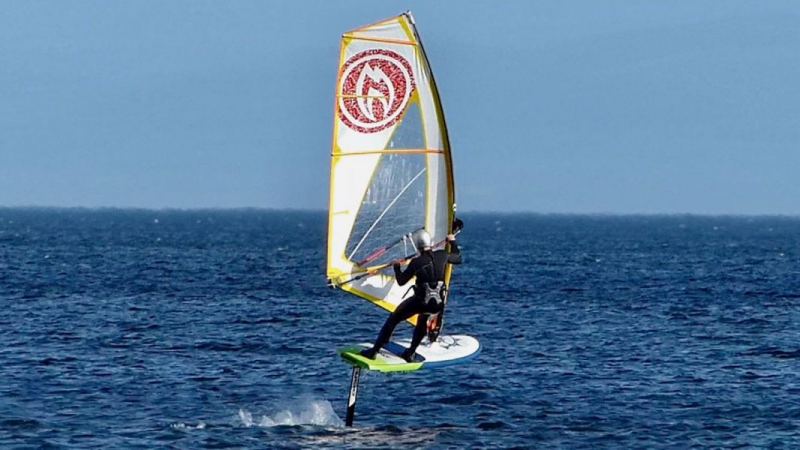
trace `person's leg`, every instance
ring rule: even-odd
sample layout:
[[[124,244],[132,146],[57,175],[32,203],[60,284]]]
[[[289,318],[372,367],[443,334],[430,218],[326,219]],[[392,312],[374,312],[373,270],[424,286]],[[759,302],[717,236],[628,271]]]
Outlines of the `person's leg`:
[[[427,330],[427,322],[428,318],[427,314],[420,314],[417,319],[417,323],[414,329],[412,340],[408,349],[403,352],[402,356],[407,362],[412,362],[416,349],[419,345],[426,334]]]
[[[421,307],[420,303],[415,295],[401,303],[395,311],[390,314],[380,331],[378,336],[372,348],[363,350],[361,353],[362,355],[372,359],[382,347],[388,343],[396,326],[402,321],[407,319],[420,311]]]
[[[427,304],[421,301],[421,310],[413,335],[411,344],[408,349],[403,352],[402,357],[410,362],[413,360],[414,353],[424,337],[427,333],[427,324],[429,315],[434,314],[442,313],[442,305],[429,302]]]

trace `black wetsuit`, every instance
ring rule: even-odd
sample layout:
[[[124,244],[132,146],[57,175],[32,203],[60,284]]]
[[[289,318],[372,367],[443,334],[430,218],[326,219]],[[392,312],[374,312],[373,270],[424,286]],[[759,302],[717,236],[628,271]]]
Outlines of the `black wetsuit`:
[[[427,315],[441,312],[442,305],[426,304],[424,296],[425,289],[423,283],[444,281],[446,264],[460,264],[462,260],[459,248],[456,242],[452,240],[449,253],[447,250],[427,251],[411,260],[406,269],[401,271],[399,263],[394,265],[395,276],[401,286],[406,284],[412,277],[416,276],[413,296],[403,301],[390,315],[383,326],[373,347],[376,352],[389,342],[395,327],[402,321],[407,319],[416,314],[420,314],[414,331],[411,345],[407,354],[413,354],[426,332]]]

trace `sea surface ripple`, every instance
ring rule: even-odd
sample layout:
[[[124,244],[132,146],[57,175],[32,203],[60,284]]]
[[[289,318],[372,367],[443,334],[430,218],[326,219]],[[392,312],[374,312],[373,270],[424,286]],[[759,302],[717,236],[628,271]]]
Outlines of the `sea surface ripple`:
[[[244,210],[173,211],[0,208],[0,447],[43,448],[588,448],[798,448],[800,437],[800,219],[776,217],[617,216],[576,216],[465,214],[466,229],[460,237],[466,262],[454,275],[445,332],[471,334],[481,339],[483,353],[470,364],[406,375],[364,375],[354,429],[342,427],[350,370],[335,354],[335,348],[373,339],[387,315],[367,303],[325,286],[324,265],[327,223],[323,212]]]

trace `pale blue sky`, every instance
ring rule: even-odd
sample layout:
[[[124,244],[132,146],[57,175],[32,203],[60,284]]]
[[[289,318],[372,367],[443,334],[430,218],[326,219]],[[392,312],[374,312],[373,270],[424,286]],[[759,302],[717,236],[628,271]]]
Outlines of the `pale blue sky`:
[[[459,209],[544,212],[800,214],[800,1],[490,1],[474,2],[284,1],[4,1],[0,5],[0,205],[81,206],[326,208],[333,97],[341,32],[410,9],[414,13],[439,84],[453,143]]]

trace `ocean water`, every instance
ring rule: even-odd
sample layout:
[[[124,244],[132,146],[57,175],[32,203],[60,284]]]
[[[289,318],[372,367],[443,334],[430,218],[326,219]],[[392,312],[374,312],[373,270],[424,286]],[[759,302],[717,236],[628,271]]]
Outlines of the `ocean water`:
[[[0,209],[0,447],[39,448],[531,448],[652,448],[727,447],[798,448],[800,440],[800,219],[769,217],[632,217],[465,214],[466,227],[460,238],[466,262],[455,273],[445,332],[473,334],[482,341],[483,353],[469,365],[398,375],[363,374],[354,429],[342,427],[350,372],[334,353],[337,347],[374,338],[386,315],[367,303],[326,287],[324,273],[325,215],[321,212]]]

